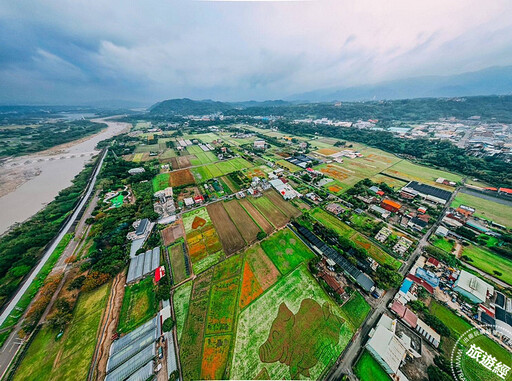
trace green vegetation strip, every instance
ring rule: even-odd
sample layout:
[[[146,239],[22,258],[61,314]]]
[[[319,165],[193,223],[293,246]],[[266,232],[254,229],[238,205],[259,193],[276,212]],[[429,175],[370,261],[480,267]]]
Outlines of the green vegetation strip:
[[[466,205],[475,209],[474,215],[477,217],[492,221],[512,228],[512,207],[499,203],[475,196],[459,192],[450,206],[456,208],[462,205]]]
[[[483,247],[471,245],[463,248],[462,255],[467,256],[472,259],[468,263],[475,267],[476,267],[485,272],[498,278],[511,285],[512,285],[512,262],[508,259],[492,252]],[[499,273],[495,273],[496,270]]]
[[[74,235],[70,233],[64,235],[64,236],[45,264],[20,299],[11,313],[0,327],[0,331],[7,330],[0,335],[0,347],[4,343],[10,333],[12,328],[16,324],[43,284],[45,280],[57,262],[60,256]]]

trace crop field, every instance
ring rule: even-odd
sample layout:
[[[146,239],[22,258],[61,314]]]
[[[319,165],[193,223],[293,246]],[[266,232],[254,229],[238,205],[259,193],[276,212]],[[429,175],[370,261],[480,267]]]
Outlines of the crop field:
[[[391,175],[407,181],[416,181],[442,188],[450,190],[452,187],[435,183],[436,179],[440,177],[455,182],[461,182],[462,179],[460,175],[416,164],[406,160],[402,160],[382,172]]]
[[[280,272],[281,274],[286,275],[300,264],[308,261],[315,257],[315,254],[289,229],[285,229],[280,231],[261,242],[261,246],[265,252]]]
[[[327,227],[336,231],[341,236],[349,239],[353,242],[367,251],[370,256],[380,264],[390,264],[394,269],[399,269],[401,265],[401,262],[393,257],[361,234],[340,220],[319,208],[315,208],[310,211],[311,216],[318,220],[322,224]]]
[[[221,179],[227,186],[230,190],[232,192],[237,192],[241,189],[240,186],[230,179],[229,176],[222,176]]]
[[[127,333],[131,331],[141,324],[148,320],[156,314],[158,306],[156,300],[153,283],[153,279],[150,275],[138,283],[126,287],[120,314],[118,329],[119,333]]]
[[[186,317],[187,317],[190,298],[193,282],[189,281],[182,285],[177,288],[174,292],[173,297],[173,301],[175,309],[176,321],[177,333],[178,341],[180,341],[184,326]]]
[[[186,261],[188,261],[183,250],[183,246],[182,242],[179,242],[168,248],[169,252],[173,278],[175,284],[181,283],[191,275],[187,271]]]
[[[280,276],[279,270],[275,266],[274,264],[261,247],[262,246],[258,244],[253,246],[246,251],[246,262],[250,267],[260,287],[265,291],[275,283]]]
[[[158,152],[159,150],[159,145],[157,144],[139,144],[135,149],[134,153],[141,153]]]
[[[309,212],[311,216],[317,220],[322,224],[327,227],[336,231],[337,234],[343,237],[348,238],[355,234],[355,230],[327,212],[319,208],[314,208]]]
[[[218,282],[212,287],[209,304],[206,327],[206,334],[214,334],[227,333],[231,332],[234,326],[234,318],[235,310],[238,304],[238,299],[239,277],[232,277],[232,278]]]
[[[334,362],[345,347],[355,331],[344,314],[329,298],[308,272],[305,266],[301,266],[287,276],[282,278],[271,288],[250,304],[240,313],[231,369],[230,379],[253,379],[259,376],[268,379],[298,379],[299,375],[286,363],[278,361],[282,350],[288,351],[288,356],[291,361],[298,361],[300,370],[301,358],[310,364],[304,366],[300,378],[304,378],[304,373],[309,372],[308,379],[318,379],[322,372]],[[295,315],[294,326],[285,326],[280,323],[289,314]],[[278,336],[268,335],[274,330],[278,331]]]
[[[132,161],[134,162],[138,162],[145,161],[146,157],[149,157],[149,155],[144,153],[137,153],[133,155]]]
[[[382,367],[372,356],[366,349],[362,354],[355,366],[354,371],[359,380],[386,381],[391,381],[391,379],[387,373]]]
[[[170,148],[166,148],[163,153],[159,155],[159,159],[163,160],[170,159],[177,156],[176,152],[172,149]]]
[[[240,204],[256,223],[265,233],[269,234],[275,229],[271,224],[259,211],[248,199],[245,198],[238,201]]]
[[[276,163],[277,165],[286,169],[290,171],[291,172],[297,172],[302,170],[302,168],[283,159],[281,160],[277,160]]]
[[[229,215],[235,226],[239,228],[240,233],[245,241],[249,244],[256,241],[257,235],[261,230],[251,217],[242,207],[237,200],[231,200],[231,201],[223,203],[223,205]]]
[[[249,198],[250,202],[259,210],[261,214],[267,218],[274,227],[279,228],[283,227],[288,223],[289,219],[278,209],[274,205],[265,195],[257,198]]]
[[[203,182],[213,178],[216,178],[224,176],[230,173],[245,169],[251,167],[251,164],[242,158],[236,158],[225,161],[218,162],[214,164],[209,164],[204,166],[192,168],[191,170],[198,182]]]
[[[322,148],[315,151],[315,152],[325,156],[329,156],[337,153],[341,151],[339,149],[331,148]]]
[[[183,153],[182,156],[171,157],[170,162],[173,169],[180,169],[187,168],[191,166],[190,159],[192,157],[191,155],[187,155]]]
[[[249,304],[263,293],[263,288],[262,288],[250,266],[248,260],[244,264],[244,268],[241,287],[239,305],[240,309],[242,309]]]
[[[186,234],[186,238],[190,259],[193,265],[194,272],[199,273],[215,263],[222,257],[222,246],[209,214],[205,207],[185,213],[183,216],[183,223]]]
[[[289,202],[283,199],[283,197],[275,191],[272,190],[265,193],[266,197],[268,197],[271,202],[278,208],[289,218],[294,217],[298,217],[302,213]]]
[[[371,309],[370,305],[366,301],[362,295],[357,291],[355,291],[347,302],[344,303],[341,309],[355,328],[360,327],[366,318]]]
[[[184,170],[174,171],[170,173],[170,178],[169,182],[171,186],[175,187],[180,186],[194,184],[195,182],[194,175],[193,177],[192,173],[187,169]]]
[[[98,328],[100,324],[103,311],[106,305],[111,284],[106,284],[90,292],[80,294],[71,321],[60,340],[56,340],[58,331],[45,326],[38,332],[28,349],[24,358],[14,376],[14,380],[62,380],[67,379],[71,380],[86,379],[96,344]]]
[[[449,338],[443,337],[441,343],[444,353],[450,353],[456,340],[465,332],[473,327],[473,326],[458,316],[450,309],[433,300],[430,305],[430,312],[442,321],[450,330],[451,334]],[[481,337],[471,342],[476,344],[486,352],[491,354],[499,360],[505,363],[510,361],[510,353],[498,344],[483,334]],[[469,372],[473,366],[475,371],[471,374],[479,377],[474,379],[481,381],[496,381],[501,380],[496,375],[486,371],[481,365],[474,363],[466,363]]]
[[[474,216],[484,219],[493,221],[504,226],[512,227],[512,207],[510,206],[465,193],[459,192],[456,196],[451,205],[452,208],[456,208],[462,205],[470,206],[475,209]]]
[[[216,229],[224,250],[224,251],[228,256],[240,250],[245,246],[245,242],[240,233],[229,217],[221,202],[215,203],[207,206],[208,213]]]
[[[455,245],[454,242],[449,240],[445,238],[437,238],[431,243],[435,246],[449,253],[451,253]]]
[[[483,247],[472,245],[463,248],[462,254],[471,258],[470,264],[493,276],[502,280],[512,286],[512,262],[508,259],[497,254]],[[497,271],[502,274],[500,275],[494,272]]]
[[[379,184],[381,183],[385,183],[389,186],[395,190],[400,189],[406,185],[408,183],[405,181],[401,181],[397,179],[393,178],[390,177],[383,174],[378,174],[370,178],[372,181]]]
[[[156,192],[164,189],[168,187],[169,187],[170,174],[168,173],[163,173],[155,176],[152,180],[153,192]]]
[[[254,178],[252,177],[266,178],[268,173],[272,170],[271,169],[265,165],[262,165],[258,167],[253,167],[248,169],[244,171],[244,174],[250,179]]]
[[[161,232],[165,247],[170,245],[180,238],[184,238],[185,234],[183,225],[181,221],[177,221],[164,229]]]

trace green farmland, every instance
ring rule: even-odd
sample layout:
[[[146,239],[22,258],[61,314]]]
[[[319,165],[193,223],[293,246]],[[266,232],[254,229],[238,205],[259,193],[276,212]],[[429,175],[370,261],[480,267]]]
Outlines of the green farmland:
[[[170,186],[169,184],[170,174],[168,173],[163,173],[155,176],[152,181],[153,191],[154,192],[156,192],[164,189]]]
[[[153,280],[151,276],[149,276],[138,283],[126,287],[120,314],[118,329],[119,332],[126,333],[131,331],[141,324],[148,320],[157,313],[157,304],[154,291]]]
[[[360,327],[366,318],[371,309],[371,307],[366,301],[362,295],[357,291],[355,291],[348,301],[341,307],[341,309],[349,319],[353,326],[356,328]]]
[[[26,355],[15,374],[14,380],[62,380],[66,379],[81,380],[86,380],[96,343],[98,327],[99,327],[103,311],[106,305],[110,287],[109,283],[88,293],[84,293],[80,295],[74,311],[72,320],[60,339],[55,339],[59,332],[45,326],[38,332],[34,340],[28,349]]]
[[[465,205],[475,209],[475,216],[483,219],[490,220],[508,227],[512,227],[512,207],[499,203],[475,196],[459,192],[450,206],[455,209],[461,205]]]
[[[509,284],[512,285],[512,261],[493,252],[483,247],[471,245],[463,248],[462,254],[471,258],[470,264],[495,277],[500,279]],[[497,270],[501,275],[495,273]]]
[[[462,178],[460,175],[444,171],[421,165],[415,164],[406,160],[402,160],[387,169],[382,173],[400,178],[401,179],[411,181],[416,181],[442,188],[453,189],[452,187],[441,185],[436,183],[436,179],[443,178],[449,181],[457,182],[461,182]]]

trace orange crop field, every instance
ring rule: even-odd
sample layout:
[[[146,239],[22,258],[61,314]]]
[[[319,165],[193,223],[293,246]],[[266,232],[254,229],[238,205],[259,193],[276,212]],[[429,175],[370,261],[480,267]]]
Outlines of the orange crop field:
[[[323,148],[316,151],[317,152],[323,155],[327,156],[332,155],[340,151],[334,149],[328,148]]]
[[[339,167],[334,165],[329,164],[326,168],[324,168],[320,169],[321,172],[335,179],[342,181],[348,178],[348,174]]]
[[[224,373],[226,368],[229,352],[231,339],[231,335],[219,335],[221,336],[207,337],[205,338],[201,368],[201,379],[210,380],[217,380],[224,379]]]
[[[342,189],[342,188],[336,185],[332,185],[334,186],[329,186],[328,189],[330,192],[337,193],[341,191]]]
[[[241,309],[245,307],[259,296],[263,291],[263,290],[255,277],[253,272],[247,262],[245,262],[241,289],[240,300],[239,304]]]

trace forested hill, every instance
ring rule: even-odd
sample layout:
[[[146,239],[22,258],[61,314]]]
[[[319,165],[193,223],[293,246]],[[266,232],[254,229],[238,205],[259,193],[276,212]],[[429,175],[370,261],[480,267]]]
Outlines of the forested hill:
[[[304,103],[300,104],[281,101],[249,102],[230,103],[210,101],[196,101],[188,99],[173,99],[160,102],[150,108],[151,114],[156,115],[204,115],[220,112],[226,115],[266,116],[270,115],[291,118],[300,118],[311,117],[320,118],[325,117],[333,119],[351,121],[374,119],[379,119],[381,126],[392,121],[424,121],[450,117],[465,118],[478,115],[484,120],[494,120],[507,123],[512,123],[512,96],[485,96],[454,98],[430,98],[382,101],[360,102],[344,102],[340,104],[330,103]]]

